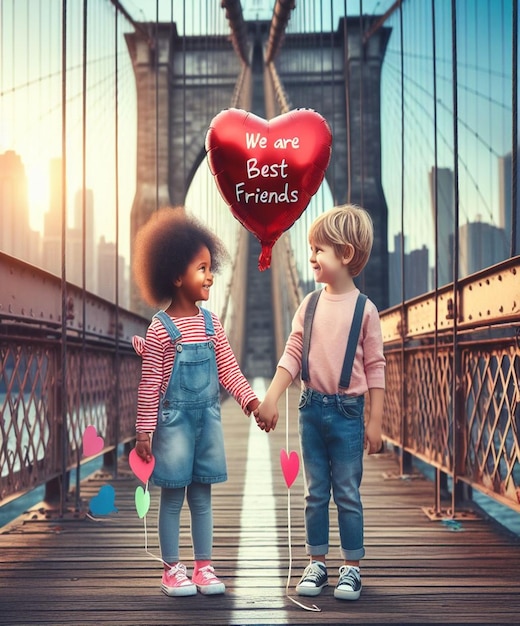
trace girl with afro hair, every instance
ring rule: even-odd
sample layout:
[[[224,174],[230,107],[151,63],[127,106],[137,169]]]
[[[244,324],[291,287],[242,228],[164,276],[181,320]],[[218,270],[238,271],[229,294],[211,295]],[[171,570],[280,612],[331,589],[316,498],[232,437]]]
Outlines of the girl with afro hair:
[[[144,299],[151,305],[165,307],[153,316],[145,338],[134,337],[133,346],[142,357],[142,372],[139,386],[136,426],[136,454],[146,462],[155,461],[151,481],[161,488],[158,525],[159,541],[164,568],[161,585],[162,591],[169,596],[189,596],[200,592],[207,595],[225,593],[225,585],[216,577],[212,563],[213,524],[210,485],[228,480],[220,408],[220,384],[234,397],[248,416],[258,407],[259,401],[240,369],[221,323],[214,313],[199,307],[198,302],[208,300],[215,273],[227,259],[227,253],[221,241],[193,217],[187,216],[182,208],[166,208],[156,212],[137,234],[134,245],[133,269],[136,282]],[[194,562],[193,574],[191,580],[179,553],[180,513],[186,497],[190,509]]]

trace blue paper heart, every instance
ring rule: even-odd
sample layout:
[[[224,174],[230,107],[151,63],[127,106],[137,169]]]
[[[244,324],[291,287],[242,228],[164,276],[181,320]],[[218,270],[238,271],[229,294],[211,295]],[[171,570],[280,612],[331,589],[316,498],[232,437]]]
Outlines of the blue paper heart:
[[[110,485],[105,485],[100,488],[98,493],[90,502],[90,512],[94,515],[107,515],[113,512],[117,512],[117,508],[114,506],[115,502],[115,489]]]

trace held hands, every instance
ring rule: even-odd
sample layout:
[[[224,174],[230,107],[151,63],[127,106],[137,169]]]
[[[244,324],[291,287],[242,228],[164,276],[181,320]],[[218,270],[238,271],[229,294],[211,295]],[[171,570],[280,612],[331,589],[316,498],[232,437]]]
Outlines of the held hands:
[[[247,406],[247,410],[254,415],[257,424],[259,428],[268,432],[272,429],[274,430],[274,425],[272,425],[272,421],[261,415],[260,411],[262,406],[265,406],[265,400],[261,404],[257,399]],[[276,418],[277,421],[277,415]]]
[[[283,393],[289,387],[292,382],[292,376],[289,371],[279,365],[264,398],[257,410],[254,411],[254,415],[259,428],[268,432],[275,429],[278,419],[278,411],[277,404],[279,399]]]
[[[150,443],[150,438],[149,434],[145,433],[138,433],[136,437],[136,441],[135,448],[137,454],[144,462],[149,463],[152,459],[152,455]]]

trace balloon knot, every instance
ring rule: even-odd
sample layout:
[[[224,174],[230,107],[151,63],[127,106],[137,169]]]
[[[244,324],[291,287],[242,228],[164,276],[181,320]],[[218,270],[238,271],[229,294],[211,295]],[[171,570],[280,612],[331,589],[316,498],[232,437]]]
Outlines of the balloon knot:
[[[259,271],[264,271],[270,268],[271,260],[272,248],[271,244],[267,245],[262,243],[262,249],[261,253],[259,257],[258,266]]]

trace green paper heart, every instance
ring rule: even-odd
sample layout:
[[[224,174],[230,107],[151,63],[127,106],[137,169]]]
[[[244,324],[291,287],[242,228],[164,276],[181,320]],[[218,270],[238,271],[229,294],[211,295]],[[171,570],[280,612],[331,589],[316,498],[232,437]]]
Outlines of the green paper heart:
[[[137,486],[135,493],[135,502],[136,508],[139,518],[143,518],[147,513],[149,509],[150,505],[150,495],[149,491],[145,491],[142,486]]]

